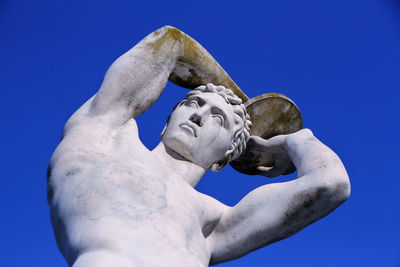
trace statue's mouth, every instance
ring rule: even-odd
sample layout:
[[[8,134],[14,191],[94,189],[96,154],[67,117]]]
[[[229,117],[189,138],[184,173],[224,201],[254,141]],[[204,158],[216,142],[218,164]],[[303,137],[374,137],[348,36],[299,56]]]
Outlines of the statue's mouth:
[[[195,137],[197,137],[197,132],[195,126],[193,125],[189,122],[185,122],[183,123],[178,126],[189,132]]]

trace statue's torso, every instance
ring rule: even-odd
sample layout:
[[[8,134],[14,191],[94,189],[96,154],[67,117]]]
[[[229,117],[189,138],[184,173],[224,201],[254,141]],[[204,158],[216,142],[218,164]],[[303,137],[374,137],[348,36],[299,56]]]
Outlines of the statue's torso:
[[[126,125],[113,136],[102,133],[94,133],[91,127],[83,128],[69,132],[57,149],[52,159],[49,187],[52,218],[59,245],[66,257],[72,261],[83,251],[92,250],[107,250],[116,251],[128,257],[138,266],[167,266],[197,266],[203,266],[208,264],[209,255],[202,230],[206,215],[200,195],[189,185],[167,175],[160,163],[141,143],[137,134],[136,124]]]

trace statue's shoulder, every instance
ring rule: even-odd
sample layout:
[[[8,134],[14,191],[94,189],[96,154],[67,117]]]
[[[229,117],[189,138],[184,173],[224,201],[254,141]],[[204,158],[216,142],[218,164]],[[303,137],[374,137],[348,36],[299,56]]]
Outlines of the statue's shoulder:
[[[97,95],[94,95],[75,111],[65,124],[62,136],[62,141],[69,143],[73,143],[72,146],[81,143],[95,144],[97,141],[101,140],[99,149],[106,147],[112,141],[119,138],[125,134],[129,134],[131,139],[135,139],[139,140],[138,131],[138,127],[134,118],[131,118],[126,121],[115,122],[113,116],[110,112],[102,114],[94,114],[91,109]],[[96,146],[94,148],[96,151]]]

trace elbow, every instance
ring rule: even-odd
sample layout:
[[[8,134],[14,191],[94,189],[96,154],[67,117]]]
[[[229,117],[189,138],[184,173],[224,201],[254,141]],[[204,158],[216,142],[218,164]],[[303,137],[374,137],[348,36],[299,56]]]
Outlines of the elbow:
[[[322,181],[324,185],[328,188],[329,196],[332,201],[340,204],[347,200],[350,196],[351,188],[349,177],[345,168],[339,158],[336,155],[333,160],[326,164],[321,168],[322,172],[321,177],[323,177]]]
[[[176,40],[180,40],[183,34],[184,33],[175,27],[169,25],[165,25],[154,32],[153,35],[156,36],[161,34],[161,36],[166,36],[169,38]]]
[[[340,203],[339,204],[339,205],[344,202],[349,198],[351,190],[351,187],[349,179],[347,173],[345,173],[332,179],[333,181],[328,182],[329,186],[328,186],[330,193],[330,198],[332,202]]]
[[[318,193],[316,197],[318,199],[323,199],[322,203],[327,206],[334,209],[339,206],[349,198],[351,190],[350,182],[347,173],[344,169],[340,170],[336,169],[336,171],[332,170],[329,174],[326,174],[322,176],[317,176],[320,178],[313,181],[316,181],[315,185],[315,189]]]
[[[338,193],[340,196],[343,202],[347,200],[349,198],[351,191],[351,187],[349,179],[347,175],[347,173],[344,181],[343,181],[336,186],[337,188]]]
[[[178,30],[178,29],[174,27],[169,25],[166,25],[158,29],[154,32],[156,35],[160,33],[169,33],[167,32]]]
[[[166,31],[176,29],[176,28],[170,25],[166,25],[164,26],[157,30]]]
[[[342,203],[346,201],[349,198],[351,190],[350,182],[347,179],[347,181],[339,183],[336,184],[334,190],[334,199],[339,202]]]

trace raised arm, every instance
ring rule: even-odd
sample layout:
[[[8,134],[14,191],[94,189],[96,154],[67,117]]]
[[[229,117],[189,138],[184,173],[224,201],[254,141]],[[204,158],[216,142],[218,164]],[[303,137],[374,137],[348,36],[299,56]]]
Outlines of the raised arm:
[[[315,221],[327,215],[347,199],[350,192],[350,185],[346,171],[337,155],[313,136],[310,130],[305,129],[293,134],[278,136],[265,140],[256,137],[252,137],[259,150],[274,156],[287,153],[298,170],[298,179],[288,182],[271,184],[260,187],[251,192],[235,206],[227,209],[216,227],[207,240],[212,255],[210,264],[216,264],[242,256],[258,248],[280,240],[294,234]],[[274,177],[276,173],[273,168],[267,171],[262,169],[261,173]]]
[[[192,89],[203,84],[211,83],[225,86],[245,97],[237,86],[223,69],[201,45],[181,31],[173,27],[165,26],[152,33],[115,61],[109,68],[99,91],[91,104],[89,112],[91,116],[105,115],[113,125],[119,125],[131,118],[139,115],[148,109],[158,98],[164,89],[168,79],[178,85],[187,88]]]

